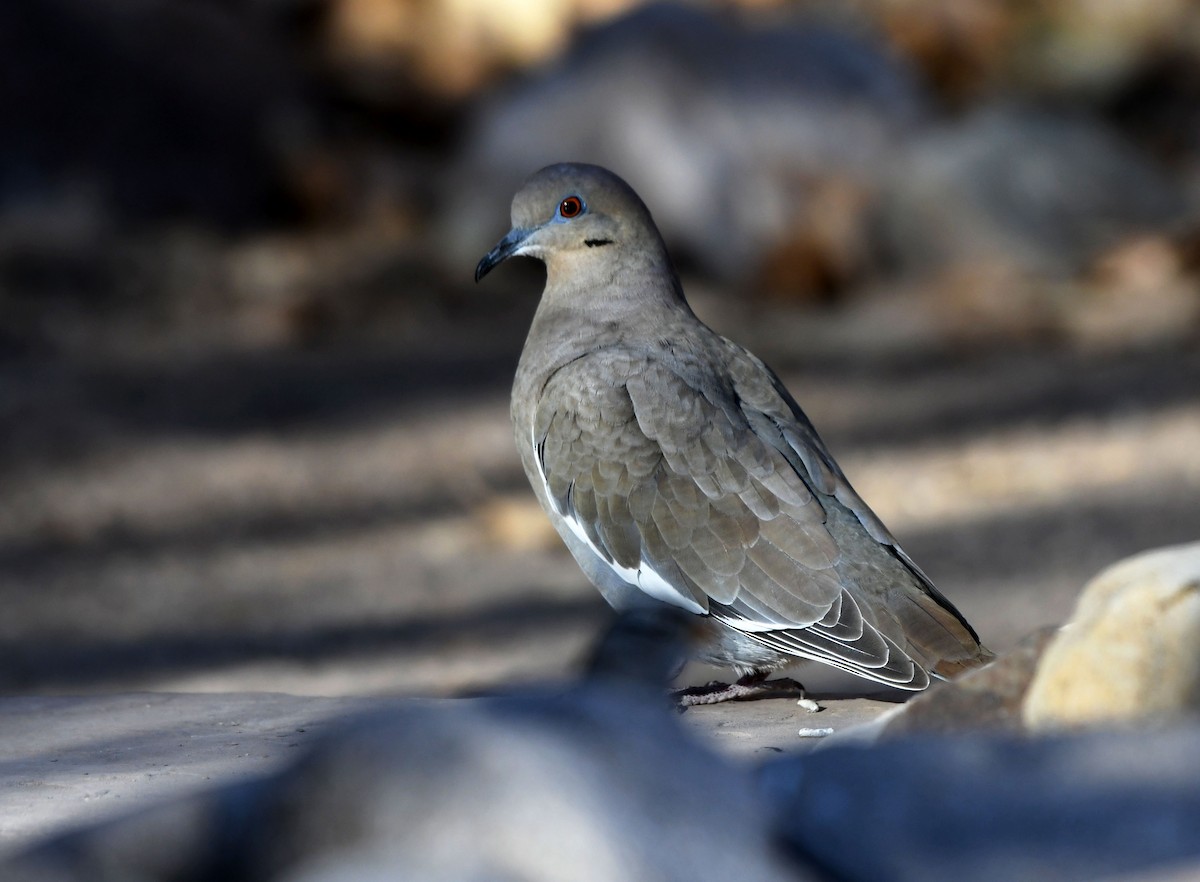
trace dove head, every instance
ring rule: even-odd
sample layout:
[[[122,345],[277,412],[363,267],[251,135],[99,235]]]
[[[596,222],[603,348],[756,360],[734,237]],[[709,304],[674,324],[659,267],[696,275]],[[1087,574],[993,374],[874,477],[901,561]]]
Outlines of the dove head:
[[[665,248],[646,206],[628,184],[612,172],[595,165],[565,163],[545,167],[528,178],[512,202],[512,229],[478,264],[475,275],[477,281],[510,256],[529,256],[543,261],[547,265],[548,287],[580,278],[611,278],[619,270],[660,272],[670,267]]]

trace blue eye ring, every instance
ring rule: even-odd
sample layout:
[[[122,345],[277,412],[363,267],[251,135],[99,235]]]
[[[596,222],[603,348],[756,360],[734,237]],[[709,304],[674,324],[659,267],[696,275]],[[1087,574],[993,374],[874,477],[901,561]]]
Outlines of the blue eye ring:
[[[556,211],[556,217],[566,220],[572,219],[586,212],[586,206],[582,199],[576,195],[571,195],[563,199],[559,204]]]

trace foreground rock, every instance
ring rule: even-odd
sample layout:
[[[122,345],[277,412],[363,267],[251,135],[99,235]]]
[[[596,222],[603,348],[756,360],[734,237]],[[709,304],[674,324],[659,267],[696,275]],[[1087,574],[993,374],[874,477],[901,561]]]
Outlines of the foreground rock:
[[[954,882],[961,880],[1080,880],[1154,878],[1150,874],[1186,864],[1200,874],[1200,766],[1200,722],[1193,720],[1172,730],[1099,732],[1029,740],[1015,737],[974,736],[907,738],[866,747],[835,747],[767,765],[761,772],[763,787],[777,809],[778,822],[790,846],[837,879]]]
[[[10,880],[178,879],[211,880],[486,880],[747,880],[765,882],[813,879],[799,863],[787,864],[774,847],[765,809],[746,768],[732,765],[686,734],[661,693],[640,695],[602,683],[581,689],[475,701],[415,702],[354,721],[278,776],[234,785],[61,838],[0,869],[0,877]]]
[[[1085,588],[1071,621],[1049,646],[1030,687],[1024,707],[1024,719],[1032,729],[1113,720],[1135,721],[1200,710],[1200,556],[1200,543],[1142,553],[1105,570]]]
[[[220,786],[259,779],[295,761],[345,716],[394,707],[411,700],[378,698],[318,698],[273,694],[196,694],[134,693],[88,697],[11,697],[0,699],[0,851],[8,852],[71,828],[99,822],[151,805],[179,799]]]
[[[855,736],[857,740],[914,733],[997,732],[1028,732],[1103,721],[1126,723],[1161,722],[1200,709],[1200,580],[1200,543],[1138,554],[1105,570],[1084,589],[1072,621],[1062,628],[1047,627],[1034,632],[994,662],[953,681],[938,684],[889,713],[882,715]]]
[[[888,739],[871,745],[839,744],[753,766],[717,755],[689,730],[738,729],[746,716],[773,720],[777,737],[749,736],[772,748],[786,728],[819,724],[839,703],[818,714],[804,713],[790,700],[726,705],[680,721],[657,693],[639,695],[612,684],[498,698],[432,701],[356,699],[385,709],[332,723],[345,700],[274,696],[127,696],[121,737],[97,737],[84,755],[88,719],[97,736],[105,732],[105,699],[64,699],[24,718],[53,730],[73,706],[77,724],[41,741],[28,729],[25,767],[0,792],[6,822],[21,791],[65,811],[87,801],[131,804],[157,774],[169,786],[157,791],[151,807],[56,838],[0,866],[0,878],[20,882],[79,882],[97,879],[176,880],[343,880],[620,879],[877,880],[1150,879],[1182,865],[1200,871],[1200,765],[1200,719],[1167,730],[1095,732],[1030,739],[977,733]],[[148,734],[172,709],[183,726],[157,738]],[[135,704],[146,705],[139,732]]]

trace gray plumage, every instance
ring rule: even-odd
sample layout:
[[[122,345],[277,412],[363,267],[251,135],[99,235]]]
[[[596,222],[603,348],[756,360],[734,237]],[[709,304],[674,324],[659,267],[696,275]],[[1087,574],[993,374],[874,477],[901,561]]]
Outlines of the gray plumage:
[[[803,659],[819,661],[873,681],[912,691],[927,687],[930,673],[947,677],[990,658],[966,620],[917,567],[848,482],[805,415],[772,371],[752,354],[708,328],[691,312],[649,211],[625,181],[596,165],[562,164],[543,169],[529,178],[512,202],[513,230],[478,264],[477,280],[510,255],[532,256],[547,264],[547,282],[517,369],[510,411],[521,461],[541,504],[585,573],[617,610],[663,601],[704,617],[711,626],[698,657],[746,675],[760,675]]]

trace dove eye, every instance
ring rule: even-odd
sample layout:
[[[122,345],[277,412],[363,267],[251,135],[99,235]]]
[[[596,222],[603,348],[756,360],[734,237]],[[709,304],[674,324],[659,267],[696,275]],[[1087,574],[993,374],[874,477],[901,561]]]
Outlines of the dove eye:
[[[570,196],[565,198],[560,202],[557,212],[559,216],[565,219],[571,219],[583,213],[585,209],[585,205],[579,196]]]

